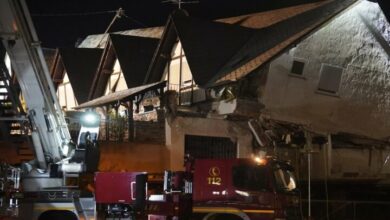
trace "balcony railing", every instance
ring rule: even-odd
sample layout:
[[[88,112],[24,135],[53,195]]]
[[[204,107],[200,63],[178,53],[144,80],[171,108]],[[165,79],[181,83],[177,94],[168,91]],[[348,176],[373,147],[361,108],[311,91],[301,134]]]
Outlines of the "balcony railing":
[[[167,89],[168,90],[172,90],[177,91],[177,101],[178,105],[191,105],[195,103],[201,102],[206,100],[206,90],[198,87],[195,85],[191,85],[185,86],[187,85],[172,84],[168,84]]]

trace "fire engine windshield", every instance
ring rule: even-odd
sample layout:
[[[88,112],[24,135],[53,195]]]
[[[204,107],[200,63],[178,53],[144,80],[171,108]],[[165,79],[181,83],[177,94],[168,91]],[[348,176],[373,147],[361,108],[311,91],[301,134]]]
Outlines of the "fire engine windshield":
[[[293,191],[295,188],[296,190],[296,183],[295,178],[292,173],[288,170],[283,169],[281,168],[277,168],[274,172],[275,180],[278,188],[285,191]]]
[[[260,190],[265,190],[269,188],[267,182],[268,184],[267,172],[266,168],[263,166],[257,166],[239,165],[241,166],[237,166],[233,167],[233,181],[234,187],[245,190],[257,191]]]

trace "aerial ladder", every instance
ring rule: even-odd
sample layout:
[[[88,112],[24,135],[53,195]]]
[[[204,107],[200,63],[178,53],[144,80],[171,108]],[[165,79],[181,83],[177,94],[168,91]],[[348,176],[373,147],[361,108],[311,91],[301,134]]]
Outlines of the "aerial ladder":
[[[32,141],[36,159],[21,166],[21,183],[25,194],[33,194],[41,202],[32,202],[33,211],[27,219],[40,219],[39,216],[48,215],[45,211],[56,210],[71,210],[77,217],[83,208],[82,202],[78,204],[74,203],[75,198],[80,199],[75,191],[70,191],[64,179],[68,174],[76,174],[92,169],[85,160],[87,146],[95,146],[98,132],[98,121],[88,117],[90,123],[84,124],[79,137],[80,145],[76,145],[71,142],[71,137],[67,125],[57,98],[51,78],[27,6],[24,0],[0,0],[0,49],[4,49],[10,58],[13,71],[17,79],[27,107],[27,120],[29,121]],[[96,167],[96,161],[91,163]],[[89,160],[99,159],[93,157]],[[90,209],[94,206],[90,204]]]

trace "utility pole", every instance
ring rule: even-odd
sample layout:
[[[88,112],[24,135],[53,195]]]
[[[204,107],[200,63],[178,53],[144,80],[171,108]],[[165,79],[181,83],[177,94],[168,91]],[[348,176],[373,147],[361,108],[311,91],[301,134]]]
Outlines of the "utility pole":
[[[312,145],[312,136],[310,132],[306,130],[305,131],[305,136],[306,142],[305,149],[305,153],[307,153],[308,171],[308,180],[307,178],[308,184],[308,220],[311,220],[311,156],[313,152]]]
[[[102,35],[101,39],[100,40],[96,47],[99,47],[105,36],[109,31],[111,27],[117,19],[122,18],[125,14],[124,10],[121,8],[119,8],[116,12],[115,16],[113,18],[103,34]]]

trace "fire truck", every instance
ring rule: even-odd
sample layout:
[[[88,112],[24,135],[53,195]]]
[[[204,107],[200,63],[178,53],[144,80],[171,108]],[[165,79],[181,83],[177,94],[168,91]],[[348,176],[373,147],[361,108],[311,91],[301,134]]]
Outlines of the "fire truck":
[[[81,173],[96,170],[99,157],[98,149],[96,143],[99,121],[96,114],[91,113],[85,115],[85,123],[83,123],[77,144],[73,144],[60,106],[57,100],[55,91],[26,3],[22,0],[0,0],[0,7],[0,70],[1,87],[7,89],[7,97],[12,95],[11,74],[4,61],[4,54],[8,55],[26,105],[25,115],[21,115],[17,120],[25,122],[34,147],[35,160],[23,163],[20,168],[2,164],[0,171],[0,211],[4,209],[13,217],[19,219],[70,219],[77,219],[81,217],[85,219],[95,218],[95,206],[93,195],[85,195],[74,186],[68,184],[70,179],[76,177]],[[13,118],[2,118],[2,120],[16,120]]]
[[[96,189],[95,193],[97,205],[105,209],[105,213],[100,217],[108,219],[137,219],[160,220],[176,219],[225,220],[260,220],[283,219],[301,219],[300,205],[300,194],[296,187],[296,181],[293,174],[293,168],[286,162],[270,158],[230,159],[199,159],[195,160],[187,157],[185,164],[185,171],[167,171],[162,175],[137,172],[96,172],[95,177]]]

